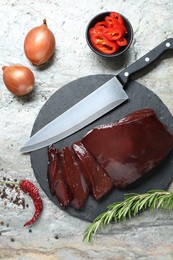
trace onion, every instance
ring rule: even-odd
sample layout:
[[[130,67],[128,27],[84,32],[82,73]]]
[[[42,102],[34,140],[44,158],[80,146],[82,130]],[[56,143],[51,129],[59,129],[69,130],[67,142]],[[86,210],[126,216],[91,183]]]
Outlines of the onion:
[[[3,79],[4,83],[9,91],[13,93],[14,95],[21,96],[25,95],[31,92],[33,89],[35,81],[34,75],[30,69],[22,65],[20,65],[16,64],[18,65],[4,66],[2,67],[3,73]]]
[[[47,62],[52,56],[54,52],[55,48],[55,38],[52,32],[48,29],[46,21],[46,19],[44,19],[42,25],[34,28],[27,34],[24,43],[24,49],[26,57],[29,59],[32,64],[38,66],[43,64]]]

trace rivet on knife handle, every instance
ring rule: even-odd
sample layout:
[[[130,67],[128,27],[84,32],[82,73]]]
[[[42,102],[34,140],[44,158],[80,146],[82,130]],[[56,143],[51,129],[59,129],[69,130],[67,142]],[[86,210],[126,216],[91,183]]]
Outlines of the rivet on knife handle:
[[[148,66],[152,63],[158,58],[166,51],[169,50],[173,50],[173,38],[169,38],[157,46],[146,54],[131,65],[126,69],[120,72],[117,76],[117,77],[122,84],[124,85],[128,82],[129,78],[133,74],[139,71]]]

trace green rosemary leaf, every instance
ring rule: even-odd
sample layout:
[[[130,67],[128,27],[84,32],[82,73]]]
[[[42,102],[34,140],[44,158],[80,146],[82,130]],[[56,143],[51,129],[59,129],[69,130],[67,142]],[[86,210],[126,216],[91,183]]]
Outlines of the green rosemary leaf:
[[[110,210],[115,207],[117,206],[118,207],[119,206],[119,202],[116,202],[107,206],[107,209]]]
[[[108,211],[104,212],[97,216],[95,220],[88,226],[84,232],[84,236],[83,240],[87,242],[91,241],[92,237],[98,230],[102,228],[106,225],[110,224],[110,222],[114,220],[114,222],[122,221],[126,221],[127,218],[131,218],[132,216],[136,216],[140,211],[145,210],[148,208],[149,210],[160,209],[164,209],[168,210],[173,209],[173,192],[169,192],[162,190],[151,190],[143,194],[134,193],[126,194],[124,196],[124,200],[119,202],[113,203],[107,207]]]
[[[108,211],[104,214],[103,215],[102,220],[104,225],[106,225],[108,223],[108,219],[110,214],[110,211]],[[100,215],[101,215],[101,214],[100,213]]]
[[[140,201],[138,201],[135,203],[134,204],[132,207],[133,216],[137,215],[139,211],[140,203]]]
[[[156,208],[163,208],[164,202],[164,197],[161,197],[161,199],[160,197],[156,206]]]
[[[170,195],[165,204],[165,208],[173,209],[173,194],[172,196]]]
[[[110,215],[108,214],[106,214],[104,219],[103,222],[104,226],[105,225],[110,223],[109,218],[110,220]]]
[[[163,209],[169,209],[169,210],[173,209],[173,193],[171,194],[166,195],[168,196],[163,197],[163,202],[161,206]]]
[[[125,221],[128,215],[128,214],[131,210],[131,206],[132,202],[128,201],[127,203],[127,200],[125,204],[124,202],[124,206],[123,204],[119,212],[118,216],[119,220],[121,220]]]
[[[138,211],[143,210],[141,209],[146,209],[148,202],[148,197],[147,196],[140,201]]]
[[[90,242],[93,234],[96,232],[95,227],[94,223],[93,225],[92,223],[91,226],[90,224],[86,230],[85,229],[85,234],[83,240],[83,241]]]
[[[147,191],[147,194],[157,194],[162,193],[160,194],[167,193],[167,191],[160,189],[155,189]]]
[[[154,208],[154,197],[150,197],[150,199],[148,201],[148,207],[152,209]]]
[[[96,222],[102,218],[105,214],[104,212],[100,214],[95,218],[94,222]]]
[[[114,211],[112,211],[114,210],[110,211],[109,215],[107,215],[107,220],[106,218],[107,222],[104,222],[108,224],[113,220],[114,216]]]
[[[136,193],[126,193],[128,194],[124,194],[124,198],[125,200],[129,198],[132,199],[134,197],[138,196],[140,194]]]

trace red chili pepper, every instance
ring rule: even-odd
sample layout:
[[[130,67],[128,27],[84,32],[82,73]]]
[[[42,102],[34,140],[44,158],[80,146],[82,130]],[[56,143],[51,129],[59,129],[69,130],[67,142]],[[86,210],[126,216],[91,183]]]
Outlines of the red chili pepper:
[[[107,16],[106,15],[105,19],[107,26],[108,27],[112,27],[117,25],[117,22],[113,17]]]
[[[114,20],[120,22],[118,23],[124,25],[124,20],[120,14],[116,12],[111,12],[110,15],[110,17],[114,19]]]
[[[93,35],[102,35],[102,34],[105,29],[105,27],[101,25],[97,25],[99,26],[96,26],[90,29],[89,32],[90,37]]]
[[[111,54],[117,51],[118,51],[119,47],[119,46],[116,42],[110,41],[105,37],[101,35],[93,35],[90,39],[95,49],[96,49],[101,52],[105,54]]]
[[[127,33],[127,29],[124,23],[124,21],[123,17],[119,14],[115,12],[111,12],[110,15],[107,15],[104,20],[96,23],[89,31],[90,40],[94,48],[100,52],[106,54],[112,54],[118,51],[120,47],[121,46],[125,46],[128,44],[127,39],[126,40],[125,36]]]
[[[24,227],[30,225],[36,221],[41,213],[43,209],[43,203],[38,191],[34,184],[27,180],[22,180],[20,183],[20,189],[26,193],[29,194],[33,201],[35,207],[35,211],[34,215],[31,220],[25,223],[24,226]]]
[[[117,44],[122,47],[122,46],[126,46],[128,43],[127,39],[125,37],[121,37],[121,38],[117,40]]]
[[[106,29],[107,25],[106,21],[100,21],[102,22],[97,22],[94,27],[101,26],[105,27]]]
[[[97,31],[95,27],[94,27],[90,29],[89,32],[89,36],[91,37],[93,35],[97,34]]]
[[[121,24],[117,24],[117,28],[118,26],[121,30],[123,34],[123,35],[127,34],[127,29],[125,25]]]
[[[115,41],[119,39],[123,36],[123,32],[120,27],[116,26],[118,27],[114,27],[108,28],[103,31],[103,35],[109,40],[111,41]]]

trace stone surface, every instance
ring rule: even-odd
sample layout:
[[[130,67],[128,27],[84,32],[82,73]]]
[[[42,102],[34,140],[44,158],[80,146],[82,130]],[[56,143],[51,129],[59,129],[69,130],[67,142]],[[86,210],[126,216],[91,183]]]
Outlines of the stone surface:
[[[173,20],[172,15],[173,4],[172,0],[146,1],[141,0],[117,1],[95,1],[91,0],[85,1],[73,1],[66,0],[62,1],[44,0],[40,1],[4,0],[0,5],[1,28],[0,33],[1,40],[0,45],[1,56],[0,61],[0,66],[20,63],[32,69],[36,79],[35,90],[31,95],[21,98],[13,96],[4,86],[1,72],[0,83],[1,88],[0,97],[0,147],[0,177],[15,179],[27,178],[39,187],[32,170],[29,155],[20,155],[19,149],[29,137],[36,117],[41,108],[49,97],[60,88],[71,81],[84,76],[98,74],[115,74],[157,45],[167,38],[172,37]],[[152,213],[147,211],[139,215],[125,224],[120,223],[115,225],[111,225],[109,232],[104,231],[97,236],[89,246],[82,242],[83,232],[89,223],[72,217],[60,209],[50,201],[41,189],[39,189],[44,203],[44,210],[38,222],[30,228],[22,228],[23,224],[32,216],[34,210],[32,202],[28,196],[21,194],[28,206],[24,208],[8,201],[7,199],[0,199],[0,259],[34,260],[39,259],[113,259],[168,260],[173,259],[173,223],[172,212],[166,212],[156,211]],[[121,59],[112,61],[103,59],[92,53],[85,41],[85,30],[87,23],[95,14],[107,10],[115,10],[125,15],[131,22],[134,29],[134,41],[127,54]],[[32,66],[24,55],[23,44],[26,33],[32,28],[41,24],[46,17],[49,28],[54,32],[56,39],[56,52],[54,58],[46,67],[39,69]],[[167,106],[171,113],[173,113],[172,97],[173,93],[172,52],[163,56],[151,72],[140,73],[134,78],[156,93]],[[173,190],[173,184],[169,189]]]

